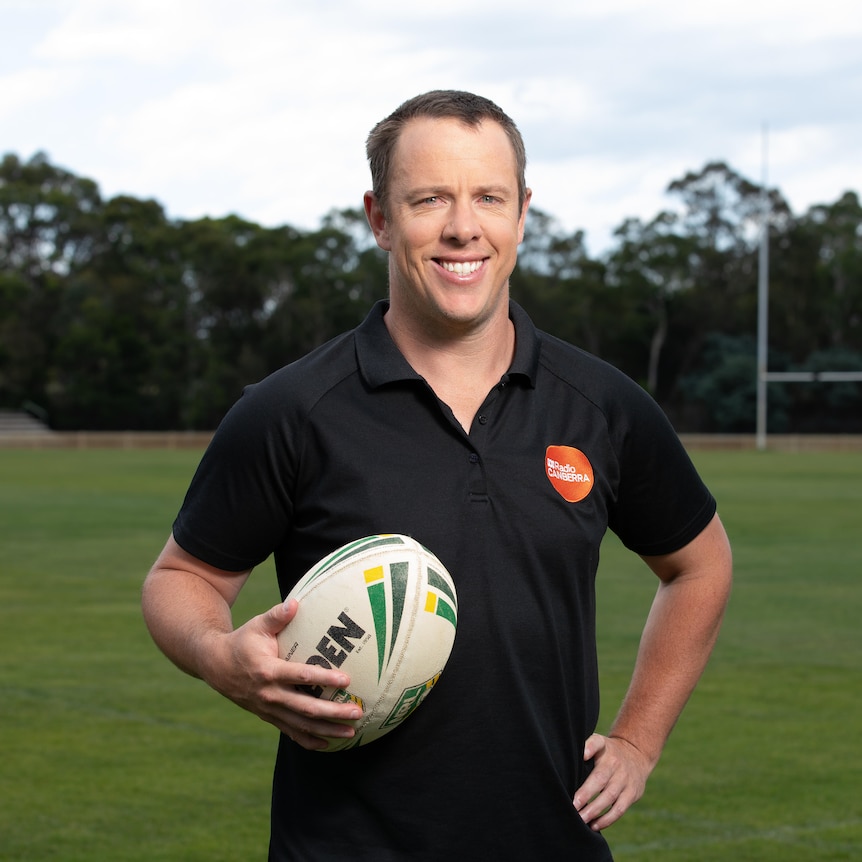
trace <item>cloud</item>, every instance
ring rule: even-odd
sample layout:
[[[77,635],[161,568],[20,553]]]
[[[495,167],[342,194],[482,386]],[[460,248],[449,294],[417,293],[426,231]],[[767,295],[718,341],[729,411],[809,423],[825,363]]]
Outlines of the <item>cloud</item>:
[[[178,62],[186,56],[190,48],[194,49],[207,29],[207,4],[201,0],[184,0],[177,2],[162,0],[124,0],[123,4],[109,0],[81,0],[73,3],[55,4],[61,8],[67,8],[68,12],[45,36],[34,52],[36,57],[45,61],[90,64],[112,59],[147,65],[156,65]]]
[[[536,188],[534,203],[571,229],[586,228],[590,249],[598,252],[627,215],[650,219],[668,204],[663,192],[670,181],[717,158],[757,181],[761,168],[761,128],[770,124],[771,179],[798,209],[862,185],[858,157],[862,128],[852,109],[862,98],[861,19],[854,0],[820,0],[816,7],[794,7],[768,0],[679,5],[675,0],[606,0],[601,5],[552,0],[527,10],[521,0],[440,1],[434,9],[388,0],[320,0],[316,5],[250,0],[242,4],[200,0],[32,0],[11,4],[21,37],[0,60],[0,107],[6,147],[44,149],[58,162],[98,181],[107,195],[122,192],[159,199],[173,216],[193,217],[234,212],[262,223],[314,227],[331,207],[358,206],[369,181],[363,146],[369,128],[404,99],[437,86],[470,89],[495,99],[520,124],[529,150],[528,181]]]
[[[0,120],[11,122],[12,116],[18,112],[25,114],[42,110],[44,103],[61,98],[75,89],[78,76],[65,74],[59,70],[47,68],[32,67],[0,76]]]

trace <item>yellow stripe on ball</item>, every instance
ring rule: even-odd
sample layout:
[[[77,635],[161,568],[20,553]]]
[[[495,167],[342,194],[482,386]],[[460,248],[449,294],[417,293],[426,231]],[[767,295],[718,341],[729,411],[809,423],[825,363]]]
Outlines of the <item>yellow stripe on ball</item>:
[[[382,566],[378,566],[364,571],[364,578],[367,585],[384,579],[384,570]]]

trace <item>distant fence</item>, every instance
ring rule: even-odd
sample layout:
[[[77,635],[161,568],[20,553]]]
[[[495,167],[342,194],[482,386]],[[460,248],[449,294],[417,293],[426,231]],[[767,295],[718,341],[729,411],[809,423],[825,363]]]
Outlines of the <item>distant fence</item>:
[[[210,441],[213,432],[101,432],[79,431],[75,432],[13,433],[0,433],[0,448],[48,449],[53,448],[76,449],[154,449],[158,448],[203,450]],[[832,451],[862,452],[862,435],[787,435],[775,434],[768,437],[767,449],[775,451],[797,452]],[[756,435],[680,434],[681,439],[687,450],[747,450],[756,448]]]
[[[852,452],[862,452],[862,435],[777,434],[769,434],[766,449],[774,451],[791,452],[839,451]],[[748,435],[740,434],[727,435],[715,434],[680,434],[680,438],[687,449],[691,451],[702,450],[747,450],[757,448],[757,439],[755,434]]]
[[[54,448],[75,449],[97,449],[101,448],[118,449],[202,449],[207,446],[212,436],[212,432],[107,432],[77,431],[16,434],[12,433],[0,433],[0,448],[50,449]]]

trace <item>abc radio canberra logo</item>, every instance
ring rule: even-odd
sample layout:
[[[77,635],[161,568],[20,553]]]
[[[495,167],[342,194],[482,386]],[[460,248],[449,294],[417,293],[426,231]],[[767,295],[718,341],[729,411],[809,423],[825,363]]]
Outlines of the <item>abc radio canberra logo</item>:
[[[546,475],[554,488],[567,502],[578,502],[586,498],[592,489],[594,482],[593,468],[585,454],[579,449],[568,446],[549,446],[546,451],[545,460]]]

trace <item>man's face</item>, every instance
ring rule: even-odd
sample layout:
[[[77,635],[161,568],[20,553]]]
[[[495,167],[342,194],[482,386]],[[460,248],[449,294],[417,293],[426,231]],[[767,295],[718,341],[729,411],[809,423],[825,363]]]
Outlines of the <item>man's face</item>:
[[[390,296],[392,313],[421,332],[461,333],[479,328],[497,314],[508,315],[508,278],[515,265],[518,245],[522,240],[529,195],[519,210],[515,157],[507,135],[498,123],[486,120],[477,127],[469,127],[454,119],[421,118],[410,121],[401,132],[392,158],[387,210],[385,217],[371,194],[366,196],[366,209],[379,246],[390,253]]]

